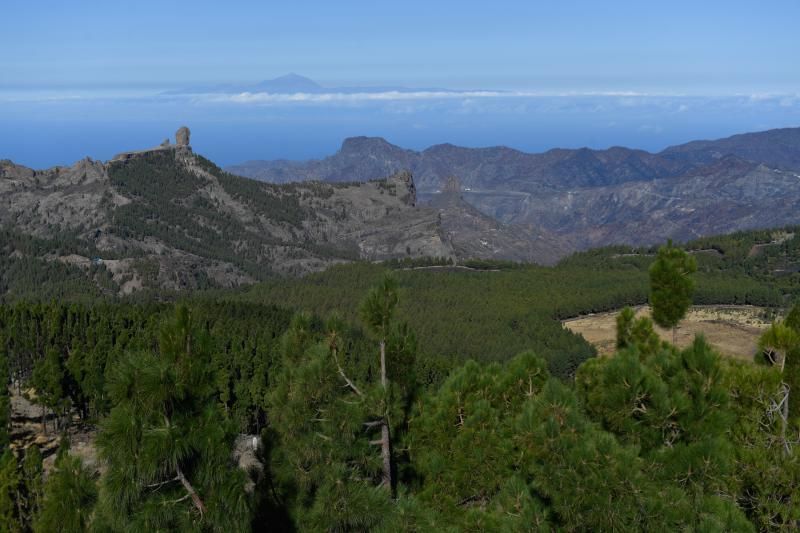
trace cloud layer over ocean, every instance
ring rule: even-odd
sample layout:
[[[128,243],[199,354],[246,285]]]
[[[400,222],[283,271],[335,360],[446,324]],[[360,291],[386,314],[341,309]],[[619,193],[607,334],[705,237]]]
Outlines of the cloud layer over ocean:
[[[443,89],[330,89],[316,86],[307,91],[278,92],[262,90],[233,91],[189,90],[165,92],[163,88],[118,88],[0,89],[0,156],[37,168],[70,163],[86,155],[105,160],[120,151],[152,146],[183,124],[192,127],[194,147],[224,165],[251,159],[301,159],[323,157],[335,151],[346,136],[381,136],[401,146],[417,149],[440,143],[474,146],[505,145],[532,153],[558,147],[603,147],[622,145],[656,152],[671,144],[780,127],[800,126],[800,93],[766,93],[719,95],[672,94],[636,91],[449,90]]]

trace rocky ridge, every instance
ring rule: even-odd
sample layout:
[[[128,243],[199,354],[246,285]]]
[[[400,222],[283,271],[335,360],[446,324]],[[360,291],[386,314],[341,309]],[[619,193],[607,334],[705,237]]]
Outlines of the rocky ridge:
[[[611,244],[655,244],[669,238],[679,240],[739,230],[788,225],[800,222],[797,206],[800,201],[800,127],[738,135],[713,141],[696,141],[669,148],[657,154],[620,147],[598,150],[583,148],[575,150],[557,149],[534,155],[504,147],[466,148],[443,144],[421,151],[405,150],[379,138],[356,137],[345,140],[339,152],[327,158],[302,162],[250,162],[228,168],[232,172],[264,180],[284,182],[311,179],[328,181],[361,180],[406,168],[414,173],[421,203],[434,202],[454,176],[460,184],[462,199],[493,219],[536,235],[548,235],[547,242],[560,242],[555,253]]]
[[[52,243],[40,255],[41,260],[61,262],[85,270],[104,269],[123,294],[146,288],[171,289],[237,286],[275,275],[299,275],[345,261],[424,257],[465,258],[497,258],[551,262],[556,259],[547,246],[533,247],[524,232],[493,220],[463,203],[419,207],[414,179],[409,172],[399,172],[383,179],[364,182],[336,183],[308,182],[284,185],[268,184],[230,175],[190,149],[187,131],[179,133],[176,144],[166,143],[150,150],[126,152],[106,163],[85,159],[72,166],[37,171],[5,161],[0,162],[0,227]],[[22,250],[7,250],[8,257],[20,257]]]

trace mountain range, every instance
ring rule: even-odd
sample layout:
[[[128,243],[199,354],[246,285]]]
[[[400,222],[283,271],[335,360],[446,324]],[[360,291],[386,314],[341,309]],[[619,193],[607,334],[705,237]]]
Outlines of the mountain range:
[[[187,133],[174,144],[166,142],[152,149],[122,153],[107,163],[86,158],[69,167],[34,170],[3,159],[0,163],[0,275],[20,271],[14,261],[27,261],[36,268],[50,262],[82,271],[112,292],[127,294],[144,288],[175,289],[236,286],[278,275],[300,275],[346,261],[437,257],[455,261],[468,258],[553,262],[567,251],[554,238],[501,223],[479,212],[455,195],[436,206],[418,206],[413,176],[404,171],[374,181],[341,183],[311,182],[276,185],[231,175],[191,150]]]
[[[446,180],[454,177],[463,199],[485,214],[501,222],[533,232],[547,232],[576,249],[609,244],[653,244],[669,238],[680,240],[723,232],[798,223],[800,218],[800,127],[743,134],[712,141],[695,141],[654,153],[616,146],[605,150],[579,149],[554,149],[540,154],[527,153],[505,147],[466,148],[444,143],[421,151],[406,150],[379,138],[358,137],[346,139],[336,154],[316,161],[251,161],[226,168],[231,173],[277,183],[311,180],[330,182],[365,180],[407,169],[413,173],[422,203],[440,194]]]
[[[0,166],[0,294],[14,289],[12,279],[26,278],[31,285],[52,279],[54,265],[67,270],[67,279],[83,276],[105,292],[125,294],[145,289],[174,289],[238,286],[274,276],[300,275],[347,261],[434,258],[457,262],[467,259],[497,259],[552,264],[573,251],[607,244],[650,244],[747,229],[800,224],[800,129],[775,130],[671,147],[657,154],[623,148],[563,150],[531,155],[504,147],[473,149],[441,144],[420,152],[402,149],[378,138],[348,138],[338,153],[323,160],[304,162],[276,161],[231,167],[226,171],[190,149],[188,128],[180,128],[175,145],[166,141],[155,148],[121,153],[109,162],[84,159],[71,166],[34,170],[3,159]]]

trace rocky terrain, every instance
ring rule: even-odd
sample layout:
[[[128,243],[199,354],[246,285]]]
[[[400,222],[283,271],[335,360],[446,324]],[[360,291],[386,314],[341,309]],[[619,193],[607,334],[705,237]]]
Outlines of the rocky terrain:
[[[452,175],[457,175],[463,186],[468,188],[537,191],[550,188],[603,185],[664,177],[682,172],[691,166],[684,162],[661,158],[643,151],[620,148],[599,151],[586,149],[574,150],[554,149],[542,154],[529,154],[506,147],[464,148],[448,144],[436,145],[420,152],[400,148],[380,138],[355,137],[346,139],[337,153],[324,159],[299,162],[281,160],[273,161],[251,161],[225,168],[230,172],[247,177],[278,183],[309,180],[336,181],[367,180],[408,168],[413,174],[420,190],[427,192],[439,189],[442,179]]]
[[[631,182],[614,186],[583,188],[517,197],[499,194],[468,194],[464,197],[485,212],[491,212],[501,220],[513,224],[534,224],[569,239],[579,249],[611,244],[629,244],[640,245],[662,242],[667,236],[681,242],[699,237],[756,228],[778,227],[800,223],[800,176],[797,171],[773,169],[766,166],[747,163],[732,156],[728,156],[712,169],[702,168],[685,176],[642,182]]]
[[[110,292],[131,293],[144,288],[175,289],[236,286],[277,275],[299,275],[345,261],[425,257],[460,258],[496,258],[553,263],[560,255],[557,243],[548,235],[538,235],[495,221],[455,197],[437,206],[418,206],[414,179],[408,172],[398,172],[384,179],[363,182],[333,183],[305,182],[278,186],[230,175],[190,149],[188,129],[180,129],[175,145],[168,142],[149,150],[122,153],[107,163],[85,159],[72,166],[36,171],[3,160],[0,164],[0,225],[7,234],[1,248],[5,262],[32,258],[63,264],[98,278],[102,273]]]
[[[364,180],[408,168],[414,175],[422,202],[433,202],[455,175],[464,200],[483,213],[530,234],[547,235],[547,242],[560,241],[559,252],[611,244],[652,244],[671,238],[680,241],[700,236],[800,223],[800,132],[798,127],[735,136],[714,141],[697,141],[672,147],[656,154],[619,147],[604,150],[576,149],[556,149],[536,155],[502,147],[472,149],[440,144],[419,152],[400,148],[380,138],[346,138],[339,152],[324,159],[304,162],[254,161],[230,167],[230,172],[272,182]]]
[[[456,193],[444,193],[433,196],[425,205],[438,210],[441,231],[453,248],[457,257],[483,258],[552,264],[576,249],[569,238],[558,236],[534,224],[527,227],[521,225],[505,224],[489,217],[463,199],[463,195]]]
[[[232,171],[286,183],[269,183],[232,175],[191,150],[188,127],[179,129],[175,144],[168,141],[148,150],[122,152],[107,163],[86,158],[69,167],[35,170],[0,160],[0,294],[13,290],[14,280],[24,277],[32,288],[55,277],[70,279],[75,289],[85,277],[101,292],[127,294],[146,289],[174,290],[238,286],[274,276],[305,274],[345,261],[435,257],[457,261],[468,258],[553,263],[573,251],[608,244],[652,244],[671,238],[681,241],[701,236],[754,228],[800,224],[800,130],[780,130],[672,147],[659,154],[619,148],[604,150],[552,150],[544,154],[526,154],[505,148],[469,149],[443,145],[419,152],[401,149],[379,139],[349,138],[338,154],[324,160],[304,163],[274,162],[256,165],[253,172],[235,166]]]

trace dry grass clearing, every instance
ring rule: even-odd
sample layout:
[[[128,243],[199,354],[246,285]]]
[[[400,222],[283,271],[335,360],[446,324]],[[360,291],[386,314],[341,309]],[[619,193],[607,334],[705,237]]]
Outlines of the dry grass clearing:
[[[677,333],[677,344],[681,347],[688,346],[697,334],[703,334],[710,344],[717,348],[722,354],[742,359],[751,360],[756,351],[759,336],[771,323],[768,311],[763,308],[750,306],[695,306],[687,313],[687,317],[680,323]],[[594,314],[565,320],[562,325],[575,333],[581,334],[587,341],[595,346],[601,355],[607,355],[614,352],[616,340],[616,319],[618,311],[606,313]],[[672,331],[656,327],[656,330],[662,339],[672,342]],[[636,307],[637,316],[650,316],[650,308],[647,306]]]

